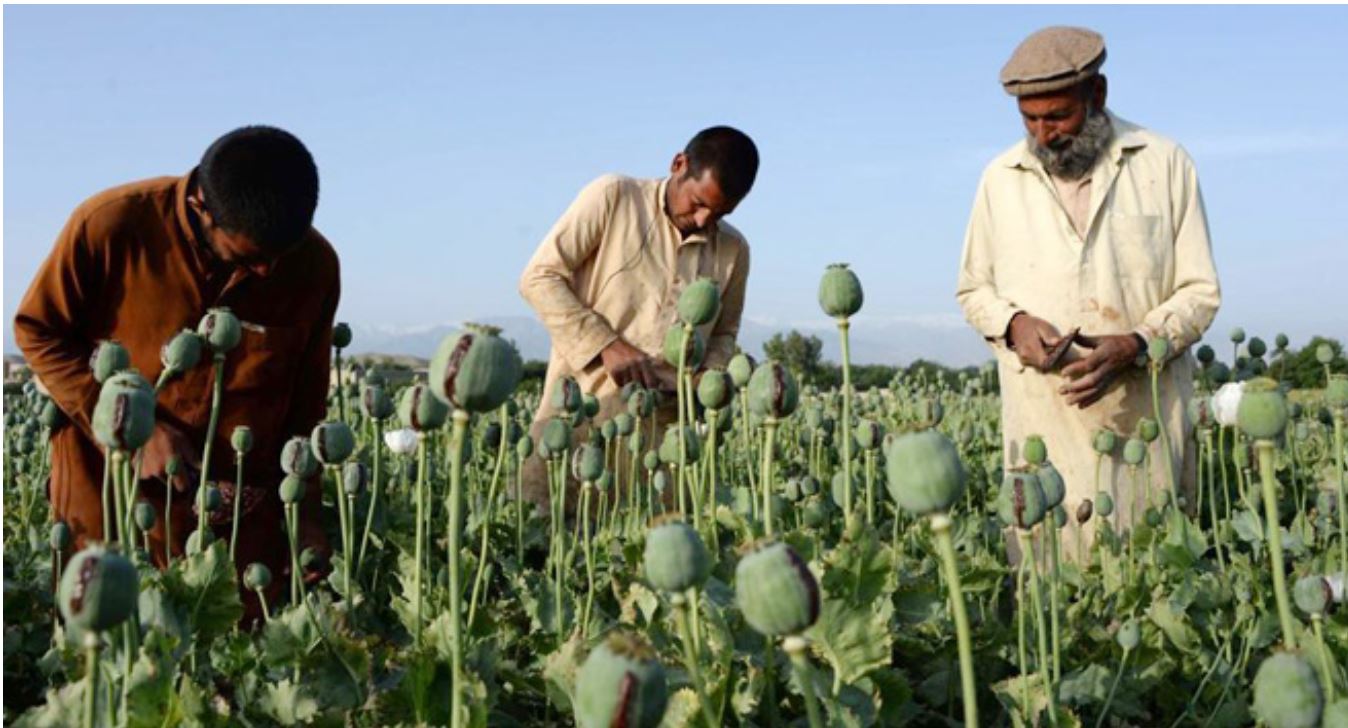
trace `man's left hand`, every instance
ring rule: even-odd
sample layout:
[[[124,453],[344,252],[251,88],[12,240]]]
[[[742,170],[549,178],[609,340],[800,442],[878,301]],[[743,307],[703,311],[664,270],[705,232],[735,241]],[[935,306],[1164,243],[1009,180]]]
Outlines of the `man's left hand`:
[[[1077,344],[1092,350],[1088,356],[1069,365],[1062,370],[1062,375],[1071,381],[1061,387],[1059,393],[1066,396],[1067,403],[1083,409],[1097,402],[1107,391],[1115,378],[1126,368],[1132,366],[1140,352],[1137,339],[1132,334],[1095,336],[1081,335],[1077,336]]]

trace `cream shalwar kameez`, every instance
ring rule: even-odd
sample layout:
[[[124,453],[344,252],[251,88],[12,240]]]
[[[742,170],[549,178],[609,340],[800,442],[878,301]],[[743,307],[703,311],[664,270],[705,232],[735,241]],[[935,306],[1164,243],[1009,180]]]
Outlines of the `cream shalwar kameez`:
[[[1114,139],[1090,172],[1088,213],[1081,226],[1074,225],[1065,199],[1023,139],[990,163],[982,174],[965,238],[956,296],[968,321],[989,343],[997,359],[1002,391],[1004,452],[1007,466],[1021,464],[1021,447],[1027,435],[1040,434],[1067,487],[1065,506],[1072,515],[1083,498],[1094,498],[1097,458],[1092,446],[1093,433],[1104,427],[1119,433],[1119,449],[1102,463],[1099,488],[1110,492],[1115,502],[1114,527],[1129,525],[1136,505],[1138,517],[1143,511],[1142,493],[1133,499],[1133,478],[1121,459],[1122,442],[1135,433],[1139,418],[1155,416],[1146,368],[1133,366],[1120,375],[1102,399],[1085,409],[1069,406],[1058,390],[1067,380],[1058,373],[1042,373],[1022,365],[1003,339],[1012,316],[1020,309],[1045,320],[1064,333],[1077,326],[1088,335],[1138,333],[1147,338],[1167,337],[1173,356],[1160,375],[1161,418],[1173,448],[1173,473],[1190,480],[1194,456],[1184,404],[1193,390],[1194,361],[1188,349],[1211,324],[1221,298],[1196,171],[1188,154],[1178,144],[1111,115]],[[1165,488],[1164,457],[1160,438],[1150,446],[1152,490]],[[1063,364],[1090,353],[1077,345]]]
[[[545,422],[556,414],[550,405],[553,388],[562,375],[574,377],[583,391],[600,399],[599,422],[624,410],[619,385],[607,374],[599,354],[618,337],[656,359],[659,374],[673,389],[674,367],[662,359],[663,340],[669,328],[678,322],[676,304],[684,288],[699,277],[711,278],[720,286],[721,306],[716,319],[699,329],[706,342],[705,368],[724,367],[733,355],[742,312],[749,266],[749,248],[742,234],[721,220],[713,233],[683,237],[664,210],[667,179],[639,179],[607,174],[586,186],[545,237],[521,276],[519,290],[551,334],[552,345],[542,401],[530,432],[537,439]],[[658,416],[661,423],[678,414],[671,401]],[[534,456],[530,470],[535,481],[542,475]],[[534,499],[541,499],[537,481],[531,489]],[[577,432],[573,445],[581,441]]]

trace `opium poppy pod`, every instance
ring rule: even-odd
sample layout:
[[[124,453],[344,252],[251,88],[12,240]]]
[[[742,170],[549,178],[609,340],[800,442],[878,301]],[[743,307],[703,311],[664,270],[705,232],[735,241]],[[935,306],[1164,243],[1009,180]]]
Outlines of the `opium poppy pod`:
[[[1230,335],[1230,339],[1233,343],[1237,344],[1241,343],[1245,340],[1246,336],[1244,329],[1239,327],[1237,327],[1232,329]]]
[[[92,425],[96,440],[107,450],[136,451],[146,443],[154,430],[155,399],[152,387],[137,373],[131,369],[112,375],[103,384],[95,407]]]
[[[660,462],[658,453],[654,450],[648,450],[642,457],[642,464],[644,468],[649,471],[655,470],[659,466]]]
[[[279,495],[283,503],[290,504],[295,504],[300,502],[304,498],[307,488],[304,478],[294,473],[289,473],[282,481],[279,488]]]
[[[39,413],[39,421],[41,425],[49,430],[55,430],[67,421],[64,413],[56,403],[52,399],[44,397]]]
[[[334,348],[341,349],[348,347],[352,341],[352,331],[349,325],[344,322],[337,322],[334,326],[332,332],[332,345]]]
[[[592,483],[601,477],[605,469],[605,454],[603,448],[590,444],[585,444],[580,447],[572,458],[573,475],[579,481]]]
[[[731,358],[727,366],[727,372],[730,376],[734,386],[738,389],[745,387],[751,379],[755,366],[752,358],[747,354],[740,352]]]
[[[369,480],[369,470],[363,463],[352,461],[344,465],[342,474],[343,490],[346,495],[357,495],[364,490]]]
[[[644,565],[646,578],[649,584],[660,591],[672,593],[680,592],[701,585],[709,575],[711,567],[711,557],[698,532],[682,520],[670,519],[657,524],[648,531],[644,553]]]
[[[724,371],[717,369],[710,369],[703,373],[698,383],[697,390],[697,397],[702,406],[710,410],[720,410],[729,405],[734,392],[734,384],[729,375]]]
[[[1267,351],[1267,345],[1260,337],[1252,337],[1247,345],[1246,349],[1249,356],[1256,358],[1262,357]]]
[[[885,452],[886,468],[886,484],[891,496],[899,506],[910,512],[921,515],[948,510],[962,495],[965,487],[965,473],[956,448],[944,434],[934,430],[925,430],[898,436],[890,441]]]
[[[522,375],[522,362],[513,344],[497,335],[499,330],[491,327],[468,325],[465,330],[447,337],[442,341],[431,362],[428,375],[432,391],[444,402],[457,408],[477,413],[492,411],[501,406],[516,389]]]
[[[1301,578],[1296,583],[1293,590],[1294,600],[1300,610],[1311,616],[1324,613],[1332,602],[1333,593],[1330,585],[1323,576],[1310,575]]]
[[[137,527],[140,531],[145,532],[152,529],[157,519],[157,516],[153,505],[145,501],[138,501],[133,510],[133,517]]]
[[[52,524],[49,534],[49,545],[53,550],[62,551],[70,546],[72,538],[71,531],[68,525],[63,521],[58,521]]]
[[[550,403],[553,409],[559,412],[572,413],[579,412],[583,406],[583,392],[575,379],[569,376],[562,376],[556,382],[553,388]]]
[[[1159,437],[1160,429],[1156,420],[1145,416],[1138,421],[1138,435],[1140,439],[1147,443],[1153,442]],[[1201,401],[1203,398],[1198,398],[1192,401]]]
[[[90,546],[74,556],[65,569],[58,592],[58,603],[62,615],[68,623],[81,629],[96,632],[104,632],[117,626],[130,616],[139,597],[139,576],[133,564],[122,555],[99,546]]]
[[[1328,364],[1332,362],[1335,357],[1334,349],[1327,343],[1323,343],[1317,346],[1316,353],[1316,359],[1319,364]]]
[[[240,321],[229,308],[225,307],[210,308],[200,321],[197,332],[204,340],[207,345],[217,354],[223,354],[233,349],[240,342],[242,335],[242,327]]]
[[[635,417],[631,414],[627,412],[621,412],[616,415],[613,420],[616,430],[618,436],[626,437],[632,435],[635,429]]]
[[[1065,498],[1065,482],[1061,475],[1050,462],[1046,462],[1037,468],[1035,472],[1044,495],[1046,508],[1051,510],[1060,506]]]
[[[542,440],[550,452],[559,455],[570,450],[572,434],[570,424],[563,417],[554,417],[545,424],[542,433]]]
[[[1126,464],[1133,466],[1139,465],[1145,460],[1147,449],[1146,443],[1139,438],[1129,438],[1126,442],[1123,451],[1123,459]]]
[[[1046,462],[1048,456],[1046,444],[1041,436],[1037,435],[1029,435],[1026,440],[1023,447],[1023,457],[1025,461],[1031,465],[1038,466]]]
[[[1112,453],[1117,445],[1117,434],[1110,430],[1102,428],[1096,431],[1093,438],[1093,447],[1096,452],[1103,455],[1108,455]]]
[[[319,469],[320,464],[312,452],[309,439],[297,436],[288,440],[281,450],[281,465],[283,472],[289,475],[294,475],[302,479],[312,476]]]
[[[1206,344],[1202,344],[1196,351],[1196,359],[1205,367],[1211,364],[1215,359],[1215,352],[1212,347]]]
[[[796,410],[799,399],[799,390],[794,377],[784,365],[774,360],[770,360],[760,365],[755,371],[748,384],[748,394],[750,407],[757,414],[764,417],[781,418],[789,416]]]
[[[700,277],[686,287],[679,297],[676,308],[680,319],[685,324],[696,327],[709,323],[717,316],[720,304],[720,290],[711,278]]]
[[[231,434],[231,445],[234,451],[241,455],[251,451],[254,445],[254,437],[250,428],[246,426],[241,425],[235,427]]]
[[[1276,438],[1285,429],[1288,419],[1286,399],[1274,380],[1260,377],[1247,382],[1238,407],[1237,418],[1241,430],[1249,437],[1255,440]]]
[[[1140,641],[1140,625],[1136,619],[1129,619],[1121,625],[1115,636],[1116,640],[1120,647],[1126,650],[1131,650],[1137,647]]]
[[[432,393],[426,385],[418,383],[404,390],[398,405],[398,415],[404,426],[415,431],[428,431],[437,429],[445,422],[449,414],[449,407]]]
[[[160,359],[165,371],[175,374],[187,371],[195,367],[200,361],[204,341],[201,336],[189,329],[182,329],[161,347]]]
[[[367,383],[362,389],[360,395],[360,402],[362,413],[367,417],[373,420],[380,421],[385,420],[395,414],[395,407],[384,385]]]
[[[258,562],[254,562],[247,567],[244,573],[244,583],[246,587],[254,591],[258,591],[265,590],[270,584],[272,579],[272,575],[269,569],[265,564]]]
[[[997,500],[997,509],[999,517],[1007,524],[1022,529],[1030,529],[1041,521],[1046,513],[1044,493],[1036,475],[1030,472],[1012,470],[1005,474]]]
[[[100,340],[96,345],[90,357],[90,368],[97,383],[102,384],[114,374],[130,367],[130,356],[128,351],[118,342],[114,340]]]
[[[534,442],[530,436],[524,435],[515,444],[516,455],[521,459],[530,457],[533,453],[534,449]]]
[[[668,690],[665,673],[656,653],[636,635],[619,631],[613,633],[590,653],[577,675],[575,693],[575,718],[579,728],[610,728],[621,725],[627,728],[653,728],[662,722],[668,699]]]
[[[847,318],[855,314],[862,306],[864,299],[862,287],[856,274],[844,263],[836,263],[828,266],[820,282],[818,297],[821,307],[826,314],[834,318]]]
[[[664,359],[672,366],[678,367],[680,349],[685,333],[681,325],[675,324],[668,329],[663,342],[662,350]],[[705,340],[697,329],[689,335],[684,357],[684,365],[690,371],[695,369],[700,365],[705,354]]]
[[[612,440],[617,434],[617,424],[611,419],[604,422],[600,427],[601,438],[607,441]]]
[[[1114,510],[1114,502],[1112,497],[1108,492],[1101,491],[1096,494],[1094,510],[1102,517],[1107,518],[1113,514]]]
[[[662,461],[669,464],[680,464],[680,439],[678,425],[671,425],[666,428],[659,451],[659,456]],[[700,441],[694,429],[685,425],[683,432],[682,444],[684,448],[684,458],[682,462],[693,463],[699,459],[701,451],[700,446]]]
[[[742,558],[737,566],[735,581],[737,603],[747,623],[761,634],[771,637],[799,634],[813,625],[819,617],[820,605],[820,593],[817,581],[803,560],[785,543],[775,542],[759,546]]]
[[[885,433],[883,425],[874,420],[862,419],[857,424],[853,431],[854,438],[858,446],[864,450],[873,450],[879,447],[884,440]]]
[[[330,421],[320,423],[315,426],[311,434],[311,444],[314,455],[321,464],[329,466],[342,464],[351,454],[355,448],[355,440],[354,435],[349,426],[340,421]]]
[[[1290,652],[1278,652],[1265,659],[1258,669],[1253,686],[1253,712],[1260,721],[1271,728],[1315,728],[1319,726],[1324,703],[1322,691],[1316,672],[1308,661],[1301,654]]]
[[[1147,353],[1148,358],[1152,363],[1159,364],[1164,363],[1169,354],[1170,349],[1169,340],[1161,336],[1148,340]]]
[[[581,411],[586,419],[592,419],[600,412],[601,405],[598,399],[595,395],[586,392],[582,397],[582,404]]]

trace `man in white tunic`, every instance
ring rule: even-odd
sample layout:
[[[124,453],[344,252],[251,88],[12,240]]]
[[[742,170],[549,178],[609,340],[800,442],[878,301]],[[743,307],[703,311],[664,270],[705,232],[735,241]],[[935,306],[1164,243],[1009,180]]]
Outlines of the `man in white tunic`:
[[[1016,98],[1027,135],[987,165],[980,181],[965,238],[956,296],[969,323],[987,340],[997,359],[1002,392],[1005,464],[1023,465],[1022,448],[1028,435],[1042,435],[1050,458],[1066,482],[1068,514],[1099,491],[1109,492],[1115,503],[1114,528],[1125,527],[1147,507],[1121,454],[1123,441],[1137,432],[1139,420],[1155,416],[1145,361],[1148,340],[1166,338],[1170,357],[1159,377],[1161,421],[1171,444],[1172,462],[1167,463],[1159,438],[1150,445],[1151,490],[1158,492],[1174,481],[1191,492],[1194,457],[1184,405],[1193,390],[1194,362],[1189,350],[1211,323],[1221,299],[1194,162],[1178,144],[1118,117],[1106,108],[1106,79],[1099,72],[1106,55],[1102,36],[1084,28],[1049,27],[1033,34],[1018,47],[1000,74],[1005,91]],[[1118,434],[1118,447],[1097,466],[1093,434],[1106,428]],[[1068,346],[1061,360],[1052,355]]]

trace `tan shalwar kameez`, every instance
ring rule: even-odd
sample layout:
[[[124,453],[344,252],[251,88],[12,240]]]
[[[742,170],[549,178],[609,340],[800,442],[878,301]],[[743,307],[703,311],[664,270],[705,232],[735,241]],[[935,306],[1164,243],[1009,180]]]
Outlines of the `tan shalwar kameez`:
[[[554,386],[562,376],[573,376],[584,392],[597,396],[602,409],[595,419],[600,422],[624,410],[619,386],[608,374],[601,361],[600,352],[619,337],[657,360],[659,373],[673,390],[674,368],[661,357],[665,334],[677,321],[676,303],[684,288],[699,277],[710,277],[720,286],[721,308],[715,320],[699,329],[707,343],[703,368],[724,367],[733,355],[743,307],[749,264],[749,248],[742,234],[721,220],[713,233],[683,237],[664,209],[667,179],[639,179],[607,174],[586,186],[545,237],[521,276],[519,290],[551,334],[552,345],[542,401],[530,431],[537,440],[546,421],[556,414],[549,405]],[[546,500],[542,463],[535,455],[525,466],[526,492],[533,501]],[[678,415],[671,400],[657,413],[660,427]],[[583,441],[584,432],[575,432],[573,446]]]
[[[1194,362],[1188,349],[1211,324],[1221,298],[1196,171],[1188,154],[1178,144],[1111,115],[1114,139],[1089,174],[1090,184],[1059,190],[1023,139],[990,163],[980,181],[965,239],[956,295],[968,321],[990,344],[999,365],[1006,465],[1020,464],[1024,439],[1033,433],[1044,436],[1050,459],[1065,479],[1069,515],[1084,498],[1094,498],[1097,458],[1092,446],[1093,432],[1106,427],[1120,434],[1120,443],[1135,432],[1139,418],[1154,416],[1148,373],[1143,366],[1125,370],[1100,401],[1083,410],[1068,405],[1058,389],[1068,381],[1057,372],[1044,373],[1022,366],[1003,338],[1012,315],[1021,310],[1046,320],[1063,333],[1079,326],[1086,335],[1139,333],[1145,338],[1165,336],[1173,356],[1159,376],[1161,418],[1172,445],[1173,471],[1191,480],[1194,456],[1184,404],[1192,393]],[[1099,489],[1110,491],[1116,504],[1115,527],[1130,525],[1135,504],[1139,518],[1145,506],[1140,493],[1134,501],[1132,476],[1122,461],[1119,451],[1101,463]],[[1150,447],[1152,490],[1165,488],[1164,457],[1159,437]],[[1081,225],[1074,225],[1070,210],[1086,190],[1090,201]],[[1090,351],[1075,346],[1066,362],[1084,357]]]

